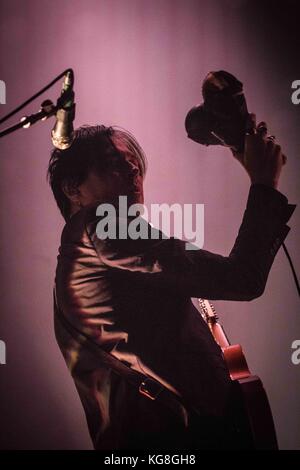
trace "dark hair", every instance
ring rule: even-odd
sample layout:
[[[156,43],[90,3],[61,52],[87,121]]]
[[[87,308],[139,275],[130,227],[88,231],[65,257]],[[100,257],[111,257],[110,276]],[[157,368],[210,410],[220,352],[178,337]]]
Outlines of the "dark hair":
[[[66,221],[70,216],[70,202],[63,190],[63,185],[67,185],[70,188],[76,188],[85,181],[91,169],[96,169],[99,174],[104,174],[117,169],[121,170],[124,157],[122,151],[118,150],[117,146],[129,151],[135,155],[139,164],[141,174],[144,178],[146,171],[146,158],[142,149],[132,134],[122,128],[116,127],[106,127],[103,125],[97,125],[93,126],[83,126],[74,131],[74,140],[71,146],[65,150],[54,149],[51,154],[47,175],[50,184],[57,204]]]

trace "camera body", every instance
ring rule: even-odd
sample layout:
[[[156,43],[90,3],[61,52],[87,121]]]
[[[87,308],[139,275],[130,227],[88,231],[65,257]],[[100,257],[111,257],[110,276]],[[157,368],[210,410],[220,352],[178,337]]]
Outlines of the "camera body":
[[[249,115],[245,97],[243,91],[243,84],[235,77],[231,74],[225,71],[209,72],[204,81],[202,87],[202,92],[204,103],[194,107],[188,112],[185,122],[185,127],[189,138],[200,144],[206,145],[221,145],[229,147],[238,152],[243,152],[248,119]]]

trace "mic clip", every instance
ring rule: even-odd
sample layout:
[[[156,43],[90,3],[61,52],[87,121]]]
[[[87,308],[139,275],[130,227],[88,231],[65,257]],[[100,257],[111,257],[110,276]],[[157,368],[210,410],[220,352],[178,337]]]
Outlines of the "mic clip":
[[[75,95],[73,90],[71,89],[67,89],[69,90],[65,90],[57,100],[56,107],[58,110],[63,109],[70,109],[74,107],[75,105],[74,101]]]

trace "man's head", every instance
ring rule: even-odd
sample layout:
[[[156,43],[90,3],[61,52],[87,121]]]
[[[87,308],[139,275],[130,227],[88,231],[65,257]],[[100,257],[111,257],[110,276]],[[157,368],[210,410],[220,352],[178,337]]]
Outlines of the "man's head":
[[[76,130],[74,142],[69,149],[65,150],[54,149],[51,155],[48,170],[48,177],[55,199],[63,217],[67,220],[82,207],[98,202],[104,202],[113,203],[117,201],[119,195],[126,195],[128,199],[128,204],[143,203],[143,181],[146,170],[146,159],[143,151],[134,137],[128,132],[118,128],[99,125],[95,126],[85,126]]]

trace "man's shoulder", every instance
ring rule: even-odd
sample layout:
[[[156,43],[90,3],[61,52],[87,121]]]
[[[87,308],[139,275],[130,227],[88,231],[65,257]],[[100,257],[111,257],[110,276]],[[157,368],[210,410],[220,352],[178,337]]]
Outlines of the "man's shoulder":
[[[64,227],[62,232],[61,241],[63,242],[67,239],[77,239],[82,237],[87,231],[87,227],[91,227],[94,225],[96,228],[97,220],[99,218],[96,214],[98,203],[96,203],[82,208],[71,217],[66,223]]]

